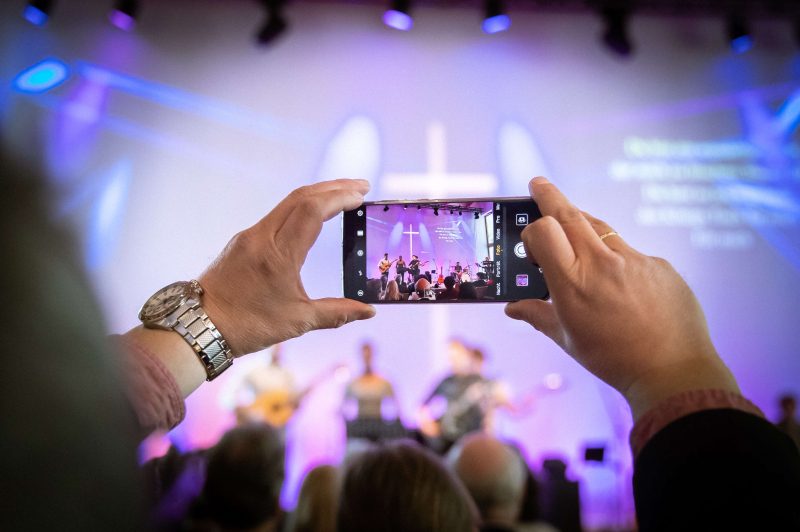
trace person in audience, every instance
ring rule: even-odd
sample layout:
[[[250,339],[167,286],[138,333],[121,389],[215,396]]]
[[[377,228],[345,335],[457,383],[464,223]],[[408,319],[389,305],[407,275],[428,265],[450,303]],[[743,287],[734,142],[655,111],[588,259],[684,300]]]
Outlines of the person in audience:
[[[464,282],[459,285],[459,289],[458,300],[477,300],[477,292],[474,285],[470,282]]]
[[[526,492],[528,469],[520,454],[502,441],[481,431],[465,435],[449,452],[446,461],[450,468],[463,483],[476,505],[480,515],[482,532],[513,532],[518,528],[521,509]],[[554,528],[542,523],[527,525],[526,532],[555,532]]]
[[[476,277],[477,275],[477,279],[471,283],[476,287],[487,286],[486,277],[486,276],[485,272],[477,272]]]
[[[289,517],[284,532],[336,532],[336,525],[339,491],[339,479],[338,470],[332,465],[322,465],[313,468],[304,478],[298,497],[296,508]]]
[[[470,532],[476,530],[478,518],[475,508],[467,492],[458,480],[449,472],[435,455],[413,442],[401,441],[376,446],[351,457],[344,466],[337,522],[339,531],[424,532]]]
[[[386,290],[381,300],[388,301],[400,301],[402,298],[399,289],[398,284],[396,280],[390,280],[387,284]]]
[[[427,300],[431,301],[437,298],[432,290],[430,281],[423,276],[422,276],[415,282],[414,291],[409,297],[409,301],[416,301]]]
[[[191,530],[208,530],[214,527],[222,531],[272,532],[280,530],[283,513],[280,507],[280,495],[284,479],[284,444],[280,431],[265,423],[252,423],[229,430],[207,454],[206,479],[200,496],[193,507],[187,527]]]
[[[578,209],[548,180],[535,177],[529,188],[543,215],[521,232],[528,259],[542,267],[552,301],[527,300],[507,304],[505,313],[542,331],[589,371],[620,392],[630,406],[635,425],[630,437],[634,458],[634,493],[639,530],[716,529],[790,530],[800,528],[800,457],[797,447],[740,394],[739,387],[712,344],[702,311],[691,290],[667,261],[638,253],[604,222]],[[33,209],[21,171],[5,156],[0,187],[3,248],[15,250],[4,260],[0,290],[15,305],[3,305],[0,317],[7,326],[7,359],[16,363],[0,385],[2,403],[12,409],[2,417],[2,433],[8,435],[0,467],[13,492],[4,502],[16,510],[0,524],[0,529],[60,529],[64,523],[81,530],[141,530],[134,475],[135,435],[128,412],[134,412],[140,437],[156,429],[171,429],[184,418],[184,399],[213,375],[189,343],[175,331],[137,327],[114,339],[121,354],[115,358],[97,334],[103,321],[80,271],[55,253],[64,247],[46,223],[46,211]],[[370,183],[359,179],[319,182],[293,192],[255,225],[236,234],[194,285],[205,314],[229,351],[222,352],[227,362],[317,329],[332,328],[373,317],[376,309],[361,302],[339,298],[310,299],[299,275],[307,254],[326,220],[362,204]],[[398,488],[390,477],[371,477],[372,496]],[[426,513],[404,512],[415,524],[424,522],[436,497],[426,499]],[[48,484],[47,512],[41,512],[41,488]],[[414,507],[386,497],[396,511]],[[46,315],[47,335],[40,333]],[[79,451],[73,459],[67,449]],[[23,345],[25,357],[16,356]]]
[[[781,412],[781,416],[776,424],[777,428],[791,438],[800,450],[800,423],[796,418],[796,409],[797,405],[795,396],[791,394],[786,394],[780,397],[779,402]]]
[[[458,299],[459,291],[456,287],[455,279],[451,275],[444,278],[443,282],[445,286],[445,290],[437,295],[437,300],[451,300]]]

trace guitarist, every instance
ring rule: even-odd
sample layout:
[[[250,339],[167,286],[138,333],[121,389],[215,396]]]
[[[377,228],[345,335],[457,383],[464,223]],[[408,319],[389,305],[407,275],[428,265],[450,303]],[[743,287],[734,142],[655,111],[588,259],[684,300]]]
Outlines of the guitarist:
[[[246,375],[242,384],[252,399],[249,405],[236,408],[236,418],[240,424],[254,421],[265,422],[277,428],[282,428],[286,425],[298,406],[302,393],[298,390],[293,376],[287,369],[281,366],[281,344],[277,344],[270,350],[270,360],[269,365],[258,367]]]
[[[428,261],[423,262],[421,263],[417,255],[412,255],[412,259],[408,265],[408,270],[411,275],[411,282],[416,282],[417,277],[420,273],[420,267],[425,265]]]
[[[388,283],[389,271],[392,264],[398,260],[389,261],[388,257],[388,253],[384,253],[383,259],[379,262],[378,267],[380,271],[381,277],[381,283],[382,291],[385,291]]]
[[[507,394],[497,382],[487,379],[482,375],[483,355],[479,350],[470,349],[458,340],[452,340],[449,347],[449,356],[452,373],[440,382],[426,400],[420,412],[420,430],[429,446],[437,452],[444,454],[463,436],[471,432],[491,429],[493,413],[497,407],[510,406]],[[437,398],[445,402],[444,411],[436,414],[432,408]]]

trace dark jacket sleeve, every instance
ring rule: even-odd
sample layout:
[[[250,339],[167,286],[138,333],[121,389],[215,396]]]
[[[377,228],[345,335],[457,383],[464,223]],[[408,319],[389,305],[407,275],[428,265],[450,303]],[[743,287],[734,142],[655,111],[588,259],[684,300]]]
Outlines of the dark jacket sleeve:
[[[703,410],[676,420],[653,436],[636,459],[634,471],[634,494],[640,531],[666,530],[739,530],[800,531],[800,454],[791,441],[763,418],[734,409]]]

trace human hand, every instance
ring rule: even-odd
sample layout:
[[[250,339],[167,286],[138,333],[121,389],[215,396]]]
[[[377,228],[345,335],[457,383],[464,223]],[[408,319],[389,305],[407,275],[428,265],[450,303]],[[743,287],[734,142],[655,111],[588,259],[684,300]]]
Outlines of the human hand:
[[[537,176],[529,185],[531,195],[544,216],[524,228],[522,236],[529,258],[541,266],[553,301],[527,300],[508,304],[505,311],[510,317],[526,321],[549,337],[591,372],[622,393],[630,405],[635,418],[674,394],[695,389],[719,389],[739,392],[734,378],[719,357],[710,339],[703,311],[689,287],[667,261],[641,254],[625,243],[619,235],[612,235],[602,240],[598,237],[613,231],[607,223],[577,209],[549,180]]]
[[[309,299],[299,274],[309,250],[321,231],[323,223],[345,210],[353,209],[360,205],[369,189],[368,181],[339,179],[302,187],[294,191],[259,222],[234,236],[219,256],[198,279],[204,290],[203,307],[226,340],[235,357],[247,354],[316,329],[335,328],[353,321],[371,318],[375,313],[374,308],[364,303],[342,298]]]

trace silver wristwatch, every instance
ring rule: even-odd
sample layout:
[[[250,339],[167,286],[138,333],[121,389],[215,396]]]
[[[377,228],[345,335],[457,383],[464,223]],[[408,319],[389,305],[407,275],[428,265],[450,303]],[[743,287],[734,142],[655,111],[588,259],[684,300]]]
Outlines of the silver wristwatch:
[[[145,303],[139,313],[139,318],[146,328],[172,330],[180,334],[193,349],[205,367],[208,381],[213,380],[233,364],[233,358],[230,349],[219,331],[208,317],[200,304],[200,300],[203,290],[196,280],[173,283],[163,288],[151,296]]]

